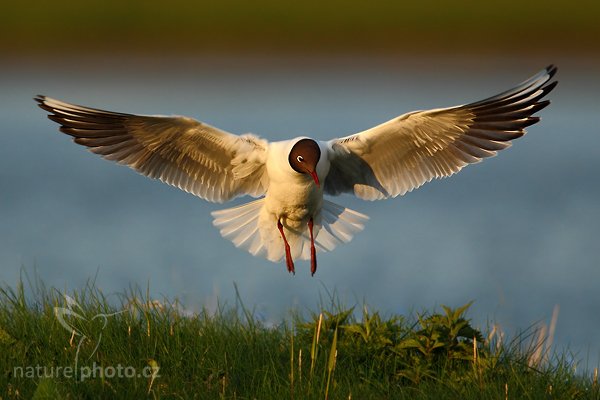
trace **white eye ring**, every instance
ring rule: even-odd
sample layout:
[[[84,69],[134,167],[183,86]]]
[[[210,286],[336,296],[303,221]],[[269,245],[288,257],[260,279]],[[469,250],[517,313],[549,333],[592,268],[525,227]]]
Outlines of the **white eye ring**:
[[[304,160],[303,156],[299,155],[298,157],[297,155],[297,161],[299,162],[303,162]]]

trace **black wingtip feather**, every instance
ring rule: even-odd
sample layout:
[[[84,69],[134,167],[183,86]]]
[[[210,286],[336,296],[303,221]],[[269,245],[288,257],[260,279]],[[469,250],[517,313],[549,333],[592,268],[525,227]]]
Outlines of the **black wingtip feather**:
[[[551,102],[550,100],[546,100],[536,103],[532,109],[532,114],[541,110],[547,107]]]
[[[73,129],[66,126],[64,126],[64,125],[59,127],[59,131],[70,136],[74,137],[74,138],[78,137],[78,134],[72,130]]]
[[[61,117],[54,114],[49,114],[48,117],[51,120],[59,124],[63,124],[64,123],[64,119]]]
[[[558,81],[555,80],[547,84],[541,88],[544,92],[544,95],[548,94],[550,92],[557,86],[558,82]]]
[[[540,121],[540,117],[534,116],[528,118],[524,121],[523,121],[521,125],[523,127],[520,129],[523,129],[536,123]]]
[[[35,102],[36,101],[38,107],[39,107],[46,111],[52,112],[46,105],[45,107],[46,96],[42,95],[37,95],[33,98]]]
[[[46,101],[39,101],[38,106],[44,110],[51,113],[55,113],[56,112],[53,108],[48,106],[45,102]]]

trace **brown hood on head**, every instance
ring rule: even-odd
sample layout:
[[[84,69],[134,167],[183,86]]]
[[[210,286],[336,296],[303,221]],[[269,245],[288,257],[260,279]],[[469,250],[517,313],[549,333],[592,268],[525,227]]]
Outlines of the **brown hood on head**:
[[[320,186],[319,178],[316,173],[316,167],[321,155],[321,151],[316,141],[306,138],[298,141],[291,149],[288,160],[290,165],[296,172],[310,175],[314,180],[316,185]]]

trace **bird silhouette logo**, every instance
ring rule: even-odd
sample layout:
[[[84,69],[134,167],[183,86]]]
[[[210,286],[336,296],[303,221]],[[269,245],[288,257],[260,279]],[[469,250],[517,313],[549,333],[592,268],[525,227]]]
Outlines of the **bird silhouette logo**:
[[[75,359],[75,370],[76,372],[80,354],[83,344],[87,342],[94,344],[94,346],[86,361],[90,360],[97,351],[102,340],[103,332],[107,325],[109,318],[127,311],[123,310],[108,314],[104,313],[100,313],[96,314],[91,317],[86,317],[83,309],[75,299],[66,294],[62,294],[67,307],[54,307],[54,314],[61,326],[71,334],[70,342],[73,343],[78,337]]]

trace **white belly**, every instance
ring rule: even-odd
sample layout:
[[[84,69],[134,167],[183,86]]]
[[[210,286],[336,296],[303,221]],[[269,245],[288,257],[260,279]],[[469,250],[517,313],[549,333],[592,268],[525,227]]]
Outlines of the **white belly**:
[[[323,202],[323,190],[315,186],[314,181],[302,178],[285,184],[272,184],[265,198],[265,211],[269,219],[275,224],[279,221],[287,228],[302,232],[311,217],[315,220],[319,219],[321,209]]]

